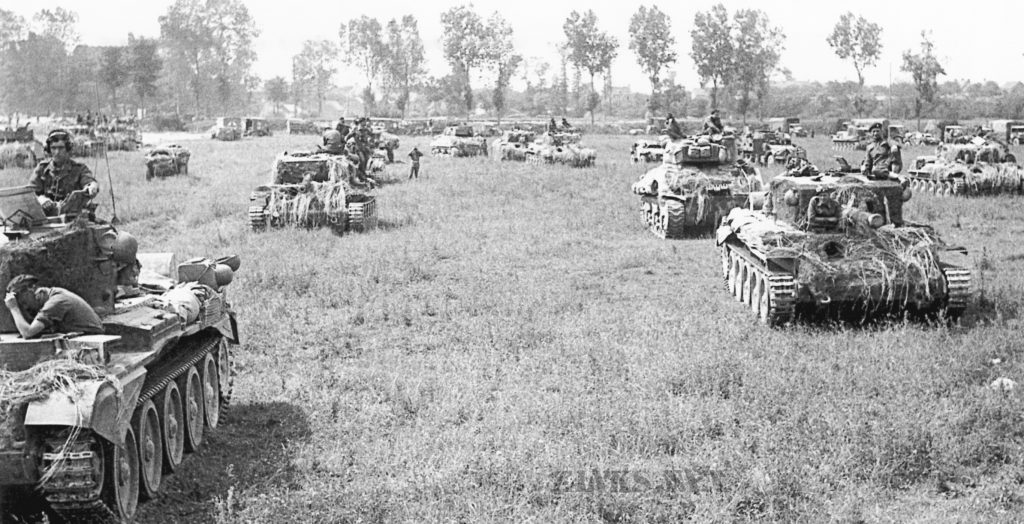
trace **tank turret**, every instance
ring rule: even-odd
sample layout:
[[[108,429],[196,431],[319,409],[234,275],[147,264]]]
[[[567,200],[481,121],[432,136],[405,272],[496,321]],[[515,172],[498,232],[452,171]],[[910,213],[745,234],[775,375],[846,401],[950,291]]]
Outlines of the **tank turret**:
[[[903,179],[872,179],[859,174],[836,172],[818,173],[815,168],[789,171],[773,179],[762,211],[737,209],[729,213],[716,234],[722,257],[723,273],[729,293],[752,309],[765,324],[781,325],[791,321],[799,308],[848,314],[854,312],[865,317],[880,314],[944,314],[949,318],[958,317],[966,307],[970,288],[970,271],[951,261],[966,253],[960,248],[948,247],[931,227],[905,222],[902,206],[913,194]]]
[[[660,238],[680,238],[713,231],[714,226],[735,207],[757,206],[762,198],[763,184],[760,173],[751,163],[738,158],[735,140],[732,135],[718,136],[701,135],[667,143],[661,165],[650,170],[632,185],[632,191],[641,196],[641,209],[645,224]]]

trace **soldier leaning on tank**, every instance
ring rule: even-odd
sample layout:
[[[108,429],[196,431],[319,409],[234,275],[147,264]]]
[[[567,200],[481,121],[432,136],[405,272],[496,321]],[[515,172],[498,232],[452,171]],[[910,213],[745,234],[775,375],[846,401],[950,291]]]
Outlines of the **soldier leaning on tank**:
[[[28,182],[34,189],[46,216],[55,216],[67,209],[80,208],[99,193],[99,186],[87,166],[71,159],[70,155],[72,146],[70,135],[67,131],[59,129],[49,132],[43,150],[51,156],[39,162]]]
[[[343,138],[348,136],[350,132],[350,129],[346,122],[344,117],[341,116],[335,128],[338,133],[340,133]]]
[[[76,294],[59,287],[38,287],[38,278],[32,275],[17,275],[8,283],[5,303],[22,337],[27,339],[35,337],[47,330],[57,333],[103,334],[104,330],[100,318],[89,304]],[[27,321],[24,313],[28,313],[33,319],[31,323]]]
[[[666,118],[663,131],[666,134],[673,140],[678,140],[683,138],[684,136],[680,127],[673,114],[669,113]]]
[[[884,138],[881,124],[875,123],[868,130],[873,134],[873,142],[867,147],[865,162],[861,171],[870,178],[885,179],[890,178],[890,173],[899,174],[902,170],[902,159],[899,147]]]
[[[703,131],[708,134],[721,134],[724,129],[723,125],[719,116],[719,112],[717,109],[713,109],[710,114],[705,120],[703,126]]]

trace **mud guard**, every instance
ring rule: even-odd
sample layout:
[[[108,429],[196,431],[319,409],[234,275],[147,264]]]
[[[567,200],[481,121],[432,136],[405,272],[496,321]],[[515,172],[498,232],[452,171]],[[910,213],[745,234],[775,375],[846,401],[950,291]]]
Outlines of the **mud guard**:
[[[238,332],[236,317],[234,312],[229,310],[226,315],[222,316],[221,320],[217,322],[214,326],[221,334],[233,344],[240,344],[240,339]]]
[[[105,439],[117,445],[123,445],[124,429],[129,423],[144,382],[147,369],[139,367],[120,379],[90,381],[79,386],[75,397],[52,392],[45,400],[36,401],[29,404],[25,419],[25,426],[63,426],[90,429]]]

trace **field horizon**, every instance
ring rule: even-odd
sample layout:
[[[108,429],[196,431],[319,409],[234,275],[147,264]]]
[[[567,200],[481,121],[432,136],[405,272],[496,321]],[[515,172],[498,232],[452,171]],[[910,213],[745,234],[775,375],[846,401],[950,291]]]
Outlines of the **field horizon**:
[[[1024,261],[1024,195],[958,199],[916,194],[904,210],[908,219],[933,225],[948,243],[967,247],[974,272],[973,298],[963,320],[955,325],[895,319],[859,326],[842,322],[798,323],[778,330],[764,327],[725,291],[714,239],[660,240],[641,223],[638,197],[628,187],[649,167],[629,163],[629,135],[584,136],[584,144],[597,149],[597,166],[585,169],[468,159],[423,158],[420,179],[408,181],[408,164],[389,165],[377,194],[380,228],[338,237],[327,230],[286,229],[249,232],[246,211],[250,189],[267,182],[274,157],[281,151],[311,149],[318,136],[276,136],[235,142],[184,141],[193,154],[188,175],[146,182],[141,152],[112,152],[107,159],[84,159],[102,184],[99,216],[113,216],[109,187],[113,180],[119,226],[138,237],[142,252],[176,252],[178,258],[239,254],[243,263],[226,295],[238,314],[241,337],[233,408],[200,453],[188,457],[157,499],[140,505],[138,522],[730,522],[1017,522],[1024,518],[1024,398],[1019,387],[1005,392],[988,386],[999,377],[1024,381],[1020,336]],[[859,162],[863,151],[832,152],[827,138],[797,140],[819,166],[832,167],[835,153]],[[0,170],[0,184],[20,185],[30,170]],[[431,138],[401,136],[400,160],[417,144],[422,151]],[[904,164],[932,148],[907,148]],[[771,177],[782,168],[762,168]]]

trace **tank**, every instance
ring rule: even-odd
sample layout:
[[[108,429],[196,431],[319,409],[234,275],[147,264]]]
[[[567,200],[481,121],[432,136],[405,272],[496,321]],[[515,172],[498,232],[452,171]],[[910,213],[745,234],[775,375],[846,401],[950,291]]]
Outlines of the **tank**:
[[[165,144],[157,147],[147,152],[145,156],[145,164],[147,169],[146,176],[146,180],[150,180],[156,177],[164,177],[182,174],[188,175],[188,164],[190,160],[190,151],[182,146],[175,144]]]
[[[34,140],[34,132],[27,125],[21,127],[0,129],[0,169],[11,167],[26,168],[35,168],[38,158],[43,156],[42,146]]]
[[[947,246],[930,226],[911,223],[903,219],[903,205],[913,194],[903,181],[893,179],[875,180],[859,174],[832,171],[820,174],[815,168],[787,172],[773,179],[762,210],[734,209],[718,228],[716,238],[721,250],[722,271],[729,293],[749,307],[765,325],[778,326],[791,322],[800,310],[859,316],[860,320],[879,315],[943,315],[951,320],[959,317],[966,307],[970,292],[971,272],[959,263],[965,262],[965,249]]]
[[[710,234],[731,209],[738,206],[759,206],[763,196],[763,182],[759,171],[749,162],[738,159],[734,137],[730,135],[715,137],[700,135],[672,141],[667,144],[662,164],[650,170],[632,185],[632,191],[641,196],[641,211],[644,222],[657,237],[672,239]]]
[[[632,162],[636,164],[643,163],[658,163],[662,162],[666,144],[669,140],[668,135],[662,135],[656,139],[638,139],[632,145],[630,151],[630,158]]]
[[[97,137],[93,126],[80,124],[66,126],[65,129],[71,134],[72,144],[71,156],[76,157],[99,157],[104,155],[106,150],[106,141]]]
[[[527,161],[539,163],[554,164],[562,164],[574,167],[592,167],[596,160],[596,149],[581,146],[581,134],[573,132],[560,132],[554,133],[546,132],[536,138],[527,151]]]
[[[3,521],[38,521],[43,511],[68,522],[130,522],[139,502],[157,496],[163,484],[162,475],[180,468],[187,453],[202,450],[208,433],[220,425],[232,395],[232,347],[240,341],[235,316],[227,300],[226,287],[239,264],[237,256],[214,260],[202,258],[175,265],[173,254],[137,254],[134,239],[110,226],[56,218],[34,222],[29,229],[5,232],[12,238],[0,244],[0,284],[5,286],[15,274],[36,274],[41,286],[65,288],[84,298],[100,316],[104,334],[52,334],[30,339],[21,338],[7,308],[0,310],[0,370],[0,418],[0,498]]]
[[[284,152],[276,158],[272,172],[273,178],[271,183],[257,187],[250,196],[249,216],[251,228],[255,231],[264,231],[270,228],[290,226],[307,227],[329,227],[339,234],[349,231],[364,231],[377,227],[375,197],[372,193],[373,180],[363,183],[356,178],[356,166],[345,157],[319,152]]]
[[[487,143],[485,138],[475,136],[472,126],[464,125],[446,127],[441,135],[437,136],[430,144],[431,155],[439,156],[464,157],[483,155],[487,155]]]
[[[515,129],[504,132],[500,139],[494,142],[494,146],[495,151],[492,156],[497,160],[504,161],[526,161],[530,144],[535,140],[536,136],[532,131],[519,129]]]
[[[106,124],[101,124],[97,126],[97,135],[104,139],[107,151],[136,151],[142,142],[139,130],[133,119],[117,118]]]
[[[936,149],[936,154],[918,156],[908,173],[912,189],[918,192],[926,192],[941,196],[970,196],[1004,194],[1021,194],[1024,190],[1024,169],[1015,163],[1016,159],[1007,147],[996,141],[977,140],[967,144],[941,144]]]

